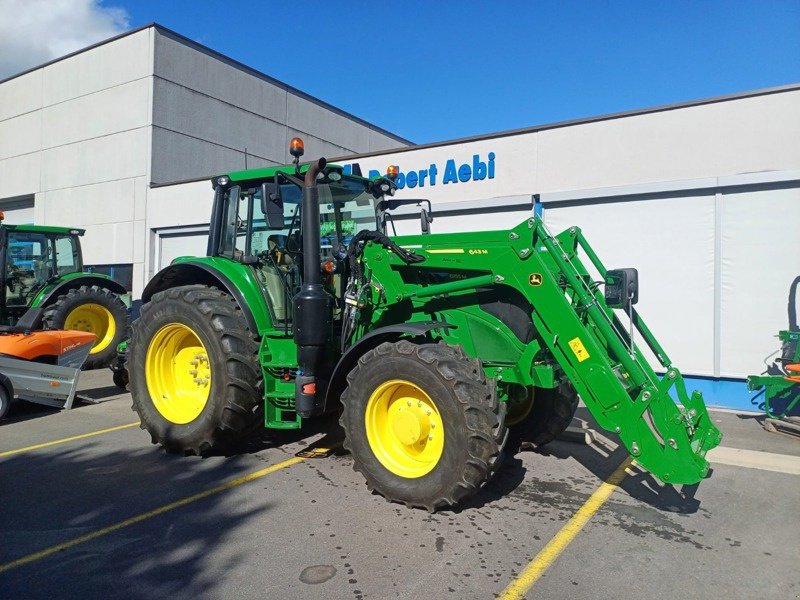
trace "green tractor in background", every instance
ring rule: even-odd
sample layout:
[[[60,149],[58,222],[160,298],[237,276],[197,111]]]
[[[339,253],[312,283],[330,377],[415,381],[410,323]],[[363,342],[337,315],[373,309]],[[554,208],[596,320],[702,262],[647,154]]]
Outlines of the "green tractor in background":
[[[98,337],[85,363],[84,368],[94,368],[106,366],[115,358],[117,345],[127,337],[129,326],[129,311],[120,296],[127,293],[125,288],[106,275],[84,272],[79,238],[85,233],[83,229],[45,226],[0,224],[0,251],[3,268],[0,274],[0,324],[13,327],[21,332],[39,329],[76,330],[94,333]]]
[[[430,215],[422,209],[423,235],[388,237],[389,212],[408,201],[393,199],[395,170],[371,180],[322,160],[301,166],[302,143],[296,138],[290,148],[294,165],[234,172],[211,179],[215,195],[206,257],[180,257],[156,275],[144,289],[140,319],[133,323],[126,363],[135,410],[154,441],[170,452],[201,455],[238,441],[260,424],[270,429],[297,429],[305,419],[340,410],[345,445],[370,488],[392,500],[432,511],[459,503],[487,482],[500,464],[510,425],[537,445],[550,441],[569,425],[580,396],[601,427],[615,433],[639,464],[669,484],[695,484],[707,474],[706,452],[721,440],[699,393],[688,394],[681,376],[633,307],[638,294],[635,269],[607,271],[576,226],[554,237],[536,216],[510,230],[452,234],[425,234]],[[657,376],[632,338],[636,327],[666,373]],[[579,258],[579,250],[587,256],[599,282]]]

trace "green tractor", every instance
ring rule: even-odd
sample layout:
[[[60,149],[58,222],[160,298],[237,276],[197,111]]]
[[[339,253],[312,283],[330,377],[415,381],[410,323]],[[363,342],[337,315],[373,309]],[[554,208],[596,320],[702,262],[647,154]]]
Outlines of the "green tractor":
[[[708,473],[705,453],[721,441],[698,391],[688,395],[683,379],[636,312],[637,281],[635,269],[607,271],[576,226],[554,237],[535,216],[509,231],[388,236],[389,212],[405,202],[394,198],[393,172],[370,180],[321,160],[300,166],[301,144],[293,139],[294,165],[228,173],[211,179],[215,195],[206,258],[180,257],[156,275],[143,291],[141,316],[133,325],[126,357],[134,408],[155,442],[172,452],[201,455],[238,441],[257,426],[275,429],[299,429],[305,419],[340,410],[345,445],[370,488],[391,500],[432,511],[459,503],[484,485],[498,468],[511,425],[537,444],[547,443],[569,426],[580,395],[602,428],[615,432],[639,464],[670,484],[694,484]],[[633,340],[633,327],[655,353],[665,373],[657,376]],[[582,250],[603,280],[594,281],[578,255]],[[431,217],[422,210],[423,233]],[[631,328],[619,317],[624,309]]]
[[[1,224],[0,229],[0,253],[3,266],[0,285],[0,323],[24,331],[39,329],[78,330],[94,333],[97,339],[85,364],[85,369],[106,366],[115,358],[117,345],[128,335],[129,311],[119,295],[127,293],[124,287],[107,276],[83,271],[80,237],[85,233],[83,229],[45,226]]]

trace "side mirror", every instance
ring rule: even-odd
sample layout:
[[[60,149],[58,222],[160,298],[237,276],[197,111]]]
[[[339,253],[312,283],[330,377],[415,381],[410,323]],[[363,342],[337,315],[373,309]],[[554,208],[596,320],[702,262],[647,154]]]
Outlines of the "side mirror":
[[[638,271],[634,268],[626,268],[607,271],[605,282],[605,301],[609,308],[628,309],[630,305],[638,303]]]
[[[423,234],[430,234],[430,224],[433,220],[433,218],[425,208],[421,208],[420,216],[421,220],[421,230]]]
[[[280,193],[280,188],[278,184],[273,182],[263,182],[261,185],[261,206],[269,229],[283,229],[285,225],[283,203]]]

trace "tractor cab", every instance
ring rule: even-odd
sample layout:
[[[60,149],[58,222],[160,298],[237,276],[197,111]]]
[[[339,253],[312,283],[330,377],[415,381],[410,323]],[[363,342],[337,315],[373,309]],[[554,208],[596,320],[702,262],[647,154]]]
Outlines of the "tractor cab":
[[[316,262],[326,291],[341,305],[346,283],[343,277],[347,248],[356,233],[362,230],[383,229],[380,206],[384,194],[393,193],[397,186],[387,176],[372,180],[356,175],[346,174],[340,165],[326,165],[315,177],[318,199],[318,219],[304,225],[303,190],[309,165],[300,166],[298,160],[302,153],[302,143],[296,137],[291,146],[295,160],[294,167],[283,167],[235,172],[214,178],[215,198],[207,253],[209,257],[222,257],[249,266],[263,289],[274,325],[287,327],[292,318],[291,299],[303,283],[305,262]],[[304,232],[314,227],[319,236],[316,253],[303,252]]]
[[[0,256],[3,266],[0,285],[0,323],[9,324],[17,321],[31,306],[34,300],[45,287],[61,276],[81,272],[83,268],[78,236],[83,235],[84,230],[55,227],[1,225],[0,230]]]

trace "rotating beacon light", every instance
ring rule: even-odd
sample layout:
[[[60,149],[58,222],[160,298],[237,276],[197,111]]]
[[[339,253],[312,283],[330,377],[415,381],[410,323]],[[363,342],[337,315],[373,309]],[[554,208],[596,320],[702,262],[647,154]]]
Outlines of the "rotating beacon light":
[[[294,157],[293,164],[299,167],[299,159],[303,156],[304,152],[304,143],[302,139],[298,137],[293,137],[290,142],[289,147],[290,154]]]

